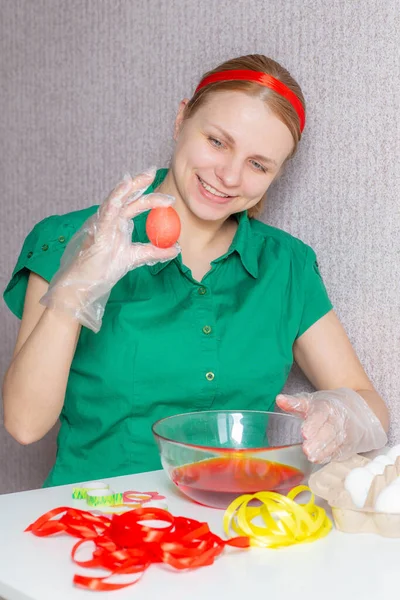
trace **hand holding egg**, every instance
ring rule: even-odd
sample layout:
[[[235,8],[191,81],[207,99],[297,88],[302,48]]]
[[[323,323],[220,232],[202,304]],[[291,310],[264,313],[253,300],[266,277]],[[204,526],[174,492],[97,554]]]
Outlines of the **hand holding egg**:
[[[40,302],[49,308],[61,310],[70,314],[83,325],[96,332],[100,329],[104,310],[113,286],[130,271],[138,267],[167,261],[175,258],[180,251],[179,246],[174,244],[179,218],[171,207],[175,200],[173,197],[158,193],[146,194],[144,193],[154,179],[157,170],[153,168],[133,178],[128,174],[91,217],[83,225],[70,240],[62,257],[60,268],[50,282],[49,289]],[[132,234],[134,227],[134,217],[148,210],[167,211],[167,216],[158,227],[164,235],[161,244],[132,243]],[[163,224],[171,222],[171,211],[177,216],[172,216],[175,228],[166,245]]]

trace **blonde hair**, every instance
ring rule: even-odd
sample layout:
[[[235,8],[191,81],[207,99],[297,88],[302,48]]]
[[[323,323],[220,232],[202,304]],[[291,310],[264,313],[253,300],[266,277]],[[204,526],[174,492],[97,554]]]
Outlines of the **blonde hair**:
[[[184,119],[188,119],[202,106],[213,93],[220,91],[240,91],[259,98],[264,101],[268,108],[287,126],[291,133],[294,141],[294,147],[288,159],[294,155],[301,137],[301,133],[299,116],[291,103],[281,95],[270,89],[251,81],[224,81],[213,83],[202,88],[190,99],[185,108]],[[299,99],[305,111],[306,109],[304,97],[300,87],[287,70],[274,60],[263,55],[257,54],[252,54],[228,60],[202,76],[201,80],[208,76],[222,71],[233,70],[251,70],[267,74],[279,80],[291,90]],[[263,198],[259,203],[248,210],[249,217],[253,218],[261,212],[263,205]]]

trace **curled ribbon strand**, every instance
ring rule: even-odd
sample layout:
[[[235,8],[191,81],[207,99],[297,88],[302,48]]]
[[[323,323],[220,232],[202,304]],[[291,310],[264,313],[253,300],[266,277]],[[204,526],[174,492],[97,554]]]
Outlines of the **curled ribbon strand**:
[[[228,537],[233,531],[236,536],[225,541],[210,531],[208,524],[180,516],[175,517],[166,510],[154,507],[140,507],[112,517],[102,515],[98,516],[86,511],[67,507],[59,507],[44,514],[25,530],[41,537],[64,533],[80,539],[72,548],[71,556],[77,566],[89,568],[99,568],[107,570],[111,574],[101,577],[90,577],[75,575],[73,581],[75,585],[87,589],[100,591],[121,589],[136,583],[151,564],[164,563],[178,570],[196,568],[211,565],[227,546],[245,549],[251,547],[278,548],[295,544],[314,541],[327,535],[333,526],[323,509],[314,504],[314,496],[308,486],[296,486],[285,496],[275,492],[264,492],[242,495],[233,501],[224,514],[223,525]],[[76,556],[79,549],[88,541],[96,547],[89,560],[81,561]],[[126,583],[115,583],[108,580],[114,575],[132,575],[132,580]],[[295,498],[303,491],[311,492],[309,501],[305,504],[295,503]],[[155,527],[145,523],[154,521],[163,522],[162,526]],[[259,506],[253,506],[255,500]],[[257,518],[258,524],[252,521]]]
[[[74,546],[71,552],[72,559],[79,567],[100,568],[110,571],[110,575],[103,577],[87,577],[75,574],[73,581],[75,585],[91,590],[106,591],[121,589],[136,583],[151,564],[164,563],[180,570],[200,567],[212,564],[217,556],[228,546],[247,549],[250,545],[248,537],[236,537],[225,541],[211,532],[207,524],[184,517],[175,517],[165,509],[151,508],[137,508],[111,518],[104,516],[95,516],[85,511],[64,507],[60,507],[45,514],[25,530],[42,537],[62,532],[81,539]],[[77,552],[82,545],[90,540],[94,544],[95,548],[91,560],[79,561],[76,557]],[[114,575],[135,575],[134,580],[124,583],[113,583],[107,580]],[[142,522],[161,521],[165,525],[161,527],[152,527]],[[63,515],[55,520],[58,515]]]
[[[236,535],[249,537],[251,546],[271,548],[277,548],[307,542],[311,542],[326,536],[330,532],[332,525],[323,508],[319,507],[314,504],[315,499],[312,493],[307,504],[301,505],[293,500],[303,491],[312,492],[307,486],[297,486],[290,491],[286,497],[275,492],[260,492],[252,495],[248,494],[241,496],[234,500],[226,510],[223,521],[224,530],[227,535],[231,535],[231,529]],[[258,517],[263,525],[255,525],[252,520]],[[258,506],[248,506],[258,500]]]

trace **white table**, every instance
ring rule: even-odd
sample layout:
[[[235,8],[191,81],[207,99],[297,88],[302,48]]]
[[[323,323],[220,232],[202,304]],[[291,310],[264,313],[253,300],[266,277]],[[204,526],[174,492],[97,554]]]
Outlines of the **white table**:
[[[73,575],[78,572],[88,575],[101,575],[75,566],[69,556],[70,550],[77,539],[69,536],[42,538],[23,532],[25,527],[49,510],[59,506],[71,505],[71,485],[0,496],[0,596],[7,600],[46,600],[113,599],[208,600],[246,600],[259,594],[262,599],[281,600],[378,600],[398,597],[400,540],[370,535],[352,535],[333,530],[326,538],[316,542],[278,550],[257,549],[224,551],[212,566],[184,572],[171,571],[160,565],[151,565],[139,583],[121,590],[110,592],[91,592],[72,586]],[[212,531],[223,537],[222,523],[223,511],[200,506],[186,499],[173,487],[162,470],[105,480],[116,491],[136,490],[141,491],[157,491],[167,497],[169,512],[208,522]]]

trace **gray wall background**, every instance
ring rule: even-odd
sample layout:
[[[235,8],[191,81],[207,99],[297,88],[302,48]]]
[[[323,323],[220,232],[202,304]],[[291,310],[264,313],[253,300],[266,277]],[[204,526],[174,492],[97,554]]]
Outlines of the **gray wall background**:
[[[203,72],[232,56],[256,52],[264,53],[281,62],[301,83],[308,105],[308,121],[299,153],[278,183],[271,189],[262,219],[297,236],[315,248],[329,293],[367,372],[391,408],[391,441],[400,443],[400,410],[397,403],[400,390],[400,214],[399,119],[400,59],[399,55],[400,1],[391,0],[0,0],[0,124],[1,164],[0,179],[1,217],[0,284],[5,287],[26,234],[37,221],[48,215],[82,208],[101,201],[126,170],[133,174],[150,165],[166,166],[172,147],[172,125],[179,99],[190,95]],[[0,425],[0,494],[40,486],[55,456],[55,430],[35,445],[20,448]],[[8,366],[17,332],[18,321],[1,302],[0,377]],[[310,389],[304,379],[294,370],[288,384],[288,390]]]

